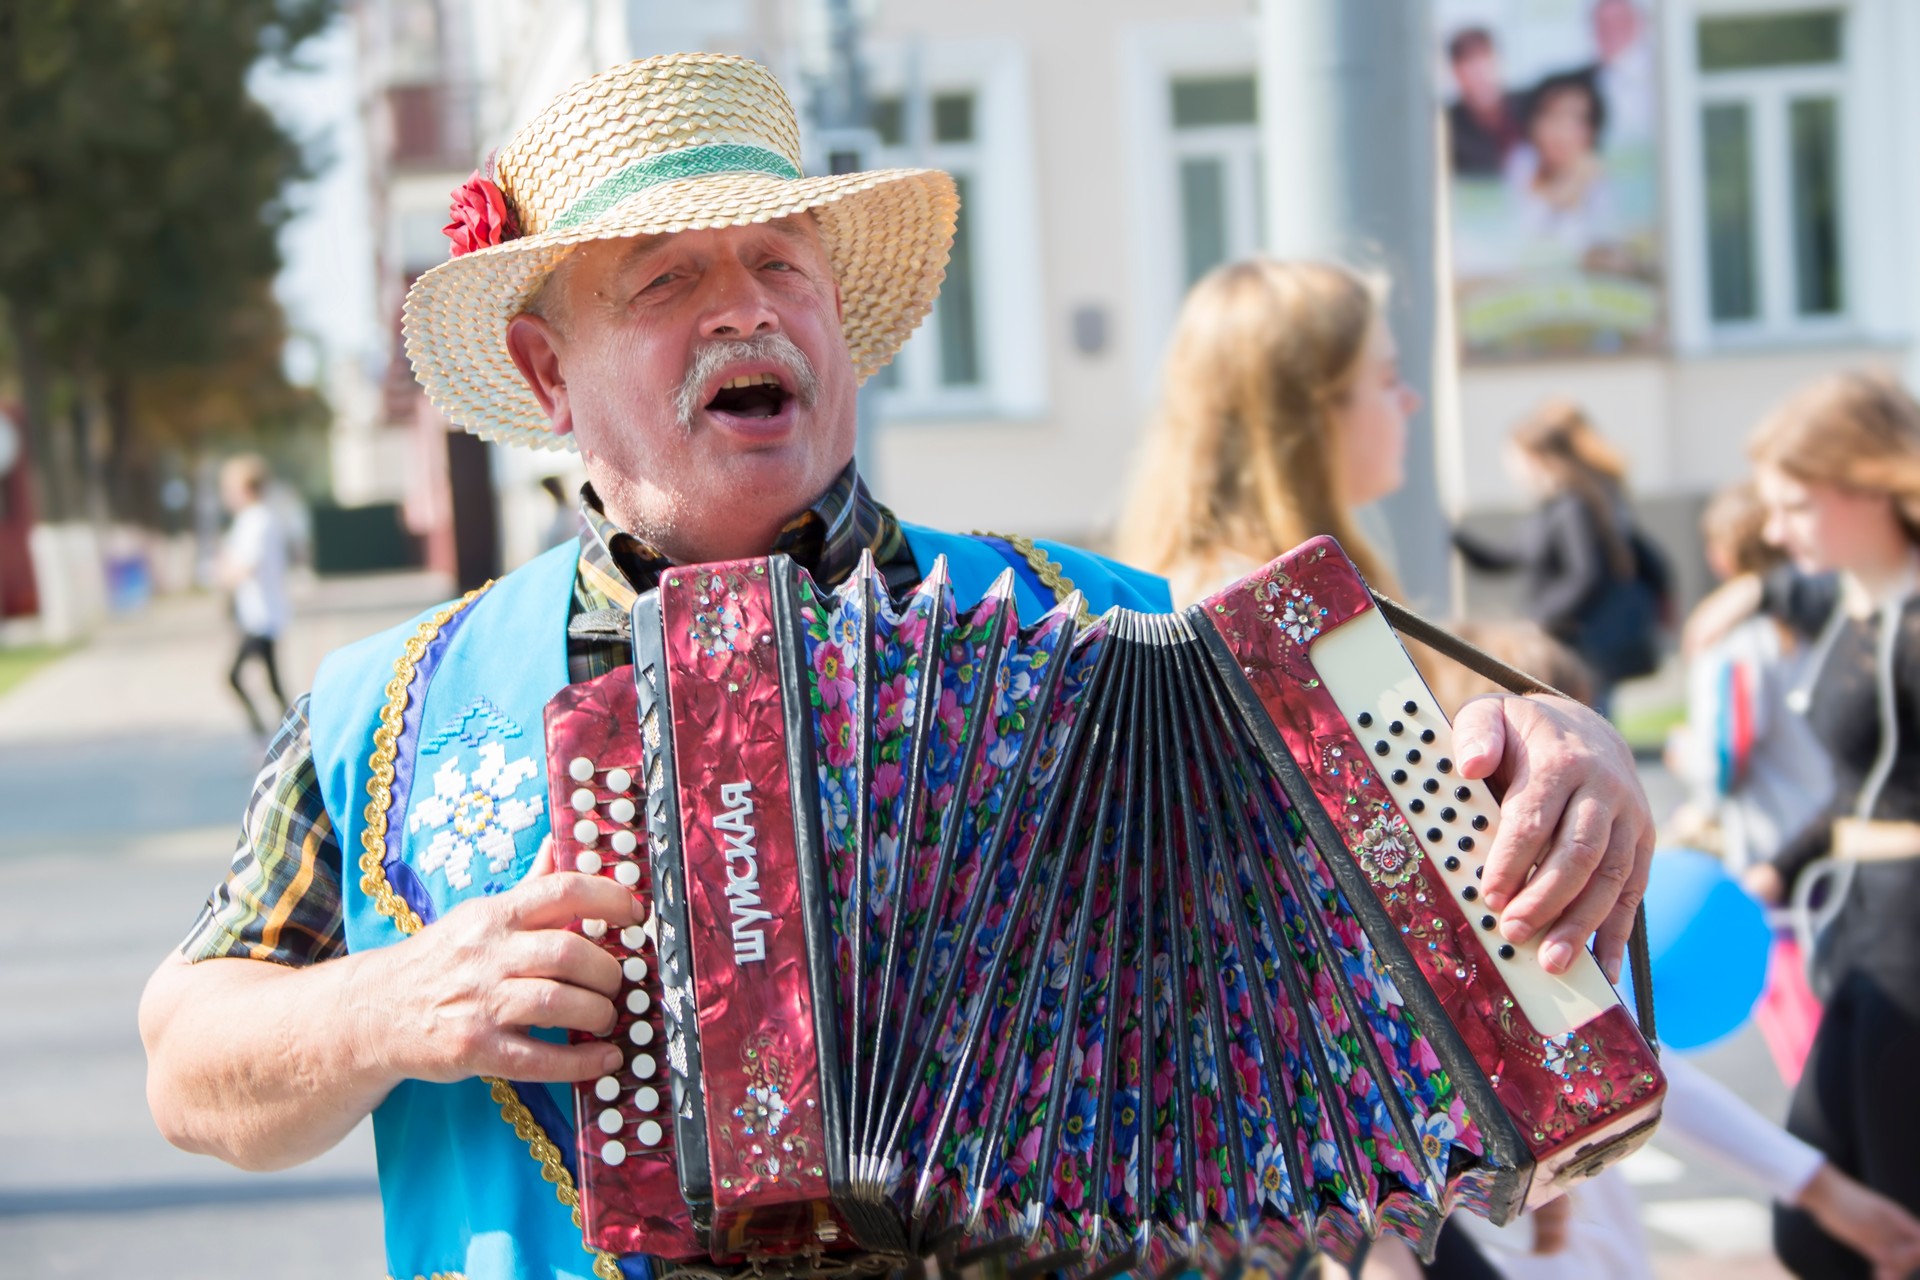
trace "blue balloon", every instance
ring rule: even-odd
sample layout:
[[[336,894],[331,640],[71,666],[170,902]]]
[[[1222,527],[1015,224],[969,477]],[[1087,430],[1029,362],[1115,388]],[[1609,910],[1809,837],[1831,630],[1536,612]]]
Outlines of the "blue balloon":
[[[1762,908],[1729,876],[1720,860],[1692,848],[1658,851],[1652,862],[1646,905],[1658,1037],[1665,1046],[1678,1050],[1700,1049],[1728,1036],[1745,1024],[1765,987],[1773,935]],[[1624,973],[1622,987],[1631,987]]]

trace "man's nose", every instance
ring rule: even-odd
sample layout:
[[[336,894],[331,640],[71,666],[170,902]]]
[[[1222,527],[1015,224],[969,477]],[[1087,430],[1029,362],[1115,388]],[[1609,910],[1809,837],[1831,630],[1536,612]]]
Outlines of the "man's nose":
[[[779,315],[772,305],[767,291],[754,273],[742,263],[727,262],[710,269],[705,282],[707,297],[702,319],[702,336],[709,339],[742,340],[776,332],[780,327]]]

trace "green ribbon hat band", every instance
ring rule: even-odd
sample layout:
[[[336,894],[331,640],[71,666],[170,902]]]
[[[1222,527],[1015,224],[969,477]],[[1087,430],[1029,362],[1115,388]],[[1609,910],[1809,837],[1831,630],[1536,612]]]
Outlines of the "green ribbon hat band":
[[[772,149],[744,144],[716,143],[682,148],[636,161],[603,178],[550,225],[551,230],[563,230],[579,225],[605,213],[630,196],[655,185],[686,178],[725,173],[757,173],[796,181],[801,175],[788,159]]]

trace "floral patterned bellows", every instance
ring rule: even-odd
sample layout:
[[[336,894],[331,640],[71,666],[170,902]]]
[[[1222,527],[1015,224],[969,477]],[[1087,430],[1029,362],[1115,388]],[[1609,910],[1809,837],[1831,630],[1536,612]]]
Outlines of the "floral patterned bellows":
[[[785,556],[668,570],[634,611],[636,717],[647,795],[646,849],[656,914],[648,929],[599,935],[629,972],[631,1063],[581,1088],[577,1164],[589,1246],[686,1262],[827,1257],[817,1265],[883,1269],[919,1250],[993,1248],[1148,1273],[1254,1265],[1282,1272],[1319,1249],[1351,1265],[1384,1232],[1424,1248],[1457,1206],[1503,1220],[1644,1142],[1664,1090],[1652,1051],[1589,957],[1560,979],[1500,937],[1478,896],[1478,860],[1496,835],[1493,798],[1454,770],[1448,725],[1349,561],[1320,538],[1182,614],[1082,614],[1075,596],[1038,618],[1019,618],[1013,572],[975,603],[956,601],[942,560],[913,591],[891,598],[870,559],[836,590],[818,587]],[[629,1106],[624,1077],[650,1080],[660,1058],[672,1066],[675,1107]],[[598,826],[574,865],[636,880],[600,855]]]

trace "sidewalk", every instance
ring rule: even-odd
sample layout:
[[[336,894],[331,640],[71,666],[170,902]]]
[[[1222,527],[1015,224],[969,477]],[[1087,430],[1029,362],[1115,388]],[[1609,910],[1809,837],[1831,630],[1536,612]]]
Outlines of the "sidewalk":
[[[151,967],[184,935],[200,902],[223,875],[261,750],[225,683],[234,639],[216,600],[183,597],[111,625],[92,644],[45,667],[0,700],[0,1026],[0,1091],[14,1102],[0,1116],[0,1275],[43,1280],[136,1273],[149,1280],[184,1280],[267,1271],[286,1280],[384,1275],[372,1141],[365,1126],[321,1160],[278,1175],[251,1175],[168,1147],[153,1128],[144,1097],[145,1065],[134,1016]],[[282,675],[289,695],[305,689],[323,652],[404,619],[448,595],[443,583],[411,576],[312,583],[297,594],[295,625],[283,644]]]

